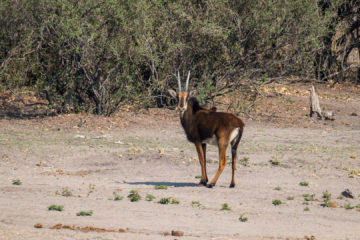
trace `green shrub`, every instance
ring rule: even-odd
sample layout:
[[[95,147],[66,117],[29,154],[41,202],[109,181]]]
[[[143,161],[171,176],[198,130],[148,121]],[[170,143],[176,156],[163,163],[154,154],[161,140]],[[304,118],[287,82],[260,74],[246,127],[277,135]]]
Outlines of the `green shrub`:
[[[331,198],[331,193],[328,192],[328,191],[324,191],[326,192],[323,192],[322,199],[323,197],[324,201],[329,201]]]
[[[304,200],[307,201],[314,201],[314,198],[315,194],[303,194]]]
[[[62,194],[60,195],[67,197],[73,196],[72,195],[71,191],[67,188],[65,188],[62,190]]]
[[[304,181],[303,181],[298,184],[301,186],[307,186],[310,184],[308,182]]]
[[[93,212],[94,211],[90,210],[88,211],[81,211],[76,214],[78,216],[92,216]]]
[[[146,197],[147,202],[148,201],[151,201],[156,198],[152,195],[151,194],[147,194]]]
[[[48,208],[49,211],[62,211],[64,207],[65,206],[59,205],[50,205]]]
[[[248,218],[243,216],[240,216],[239,219],[240,222],[247,222],[248,220]]]
[[[20,179],[14,179],[12,182],[13,185],[21,185],[22,183]]]
[[[273,200],[272,203],[272,204],[276,206],[277,205],[278,205],[282,204],[281,200],[275,199],[277,200]]]
[[[136,202],[140,200],[141,198],[141,197],[137,191],[135,190],[131,190],[129,196],[128,194],[128,198],[129,198],[131,202]]]
[[[180,202],[174,198],[170,197],[168,198],[161,198],[159,202],[157,203],[164,204],[179,204]]]
[[[233,208],[230,206],[226,203],[225,203],[223,204],[222,205],[221,211],[222,210],[230,210]]]

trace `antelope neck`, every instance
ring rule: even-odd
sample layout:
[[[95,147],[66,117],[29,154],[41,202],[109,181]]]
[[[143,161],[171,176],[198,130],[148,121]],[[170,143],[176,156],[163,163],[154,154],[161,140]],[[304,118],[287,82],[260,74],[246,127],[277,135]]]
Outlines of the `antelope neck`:
[[[193,113],[193,110],[191,106],[187,106],[187,108],[184,112],[180,112],[180,117],[181,123],[184,129],[187,136],[189,137],[191,132],[191,128],[190,130]]]

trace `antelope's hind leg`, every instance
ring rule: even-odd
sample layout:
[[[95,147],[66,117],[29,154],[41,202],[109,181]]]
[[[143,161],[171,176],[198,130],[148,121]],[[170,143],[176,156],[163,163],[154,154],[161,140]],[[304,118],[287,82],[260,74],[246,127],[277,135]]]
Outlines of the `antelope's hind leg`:
[[[199,185],[204,185],[205,187],[208,181],[206,170],[206,144],[196,143],[195,144],[198,155],[199,160],[201,167],[201,181],[200,179]]]
[[[234,188],[235,186],[235,173],[236,167],[237,155],[237,151],[238,145],[241,139],[242,135],[242,130],[239,130],[239,134],[237,136],[231,143],[232,162],[232,177],[230,185],[230,188]]]

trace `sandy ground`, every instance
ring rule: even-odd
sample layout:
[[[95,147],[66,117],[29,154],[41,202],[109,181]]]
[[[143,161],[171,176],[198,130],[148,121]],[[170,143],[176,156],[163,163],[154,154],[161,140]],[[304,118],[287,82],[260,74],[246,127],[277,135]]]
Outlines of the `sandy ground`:
[[[0,119],[0,239],[142,239],[323,239],[360,239],[360,129],[326,126],[317,129],[296,127],[280,128],[248,121],[239,149],[239,158],[235,188],[230,190],[231,166],[226,167],[215,188],[211,189],[198,186],[200,170],[194,146],[187,142],[175,113],[171,111],[165,117],[155,120],[149,115],[141,115],[141,124],[125,118],[112,119],[112,124],[127,122],[125,127],[113,128],[81,128],[76,120],[65,127],[61,124],[63,116],[45,119],[20,120]],[[217,148],[209,146],[207,167],[209,178],[214,177],[218,164]],[[139,202],[131,202],[128,197],[131,190],[137,191],[142,198]],[[322,206],[324,192],[330,193],[333,207]],[[160,199],[171,197],[178,200],[179,204],[159,204]],[[53,204],[65,206],[62,211],[49,211],[47,207]],[[344,189],[349,189],[355,198],[340,197]],[[93,216],[77,216],[78,211],[93,211]],[[182,231],[184,236],[171,236],[172,229]],[[155,190],[155,185],[167,185],[167,190]],[[61,229],[50,229],[57,224],[69,226]],[[146,200],[147,193],[156,198],[150,202]],[[221,210],[224,203],[230,206],[231,210]],[[21,180],[22,185],[12,185],[15,179]],[[275,206],[272,200],[279,200],[283,203]],[[114,202],[115,194],[124,198]],[[92,231],[84,231],[84,227],[93,227]],[[309,186],[301,186],[299,182],[307,182]],[[64,188],[72,196],[65,196]],[[39,223],[43,228],[34,228]],[[303,194],[311,196],[305,200]]]

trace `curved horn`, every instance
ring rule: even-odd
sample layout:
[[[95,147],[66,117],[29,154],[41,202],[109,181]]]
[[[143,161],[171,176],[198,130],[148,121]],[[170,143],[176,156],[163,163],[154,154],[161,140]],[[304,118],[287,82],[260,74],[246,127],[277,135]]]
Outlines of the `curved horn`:
[[[181,92],[181,81],[179,72],[178,70],[177,76],[178,84],[179,92]]]
[[[190,76],[190,72],[189,70],[188,75],[186,81],[185,92],[188,92],[188,88]]]

